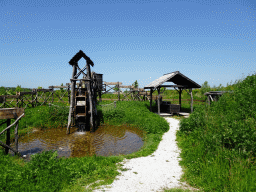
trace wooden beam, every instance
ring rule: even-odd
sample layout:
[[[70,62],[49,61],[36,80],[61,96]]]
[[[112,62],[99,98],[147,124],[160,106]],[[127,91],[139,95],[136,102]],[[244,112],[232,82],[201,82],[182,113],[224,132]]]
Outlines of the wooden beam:
[[[1,96],[0,97],[2,99],[0,99],[3,103],[3,99],[6,98],[19,98],[19,95],[3,95]],[[1,103],[1,102],[0,101],[0,103]]]
[[[162,87],[176,87],[185,88],[189,86],[187,85],[161,85],[157,86],[161,88]],[[151,87],[144,87],[144,89],[150,89]],[[154,87],[152,87],[152,88],[153,88]]]
[[[119,85],[119,88],[134,88],[134,86],[129,86]]]
[[[22,115],[24,112],[24,108],[3,108],[1,109],[0,110],[0,119],[11,119],[15,118],[15,117],[14,113],[18,114],[16,115],[18,116]]]
[[[134,88],[133,91],[145,91],[144,88]]]
[[[49,86],[49,89],[56,88],[68,88],[68,86]]]
[[[92,80],[86,79],[74,79],[72,78],[69,80],[74,81],[90,81]]]
[[[50,89],[36,89],[37,92],[49,92],[53,90]]]
[[[107,82],[104,81],[104,84],[109,85],[118,85],[118,84],[119,83],[119,85],[123,85],[122,84],[122,82]]]

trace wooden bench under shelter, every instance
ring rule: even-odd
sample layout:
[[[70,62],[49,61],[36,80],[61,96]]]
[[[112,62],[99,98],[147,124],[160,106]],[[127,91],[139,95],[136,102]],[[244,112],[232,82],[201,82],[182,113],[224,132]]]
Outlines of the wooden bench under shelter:
[[[193,101],[192,88],[201,88],[201,86],[184,75],[178,71],[176,71],[174,72],[165,74],[159,78],[155,80],[143,88],[146,89],[150,89],[150,110],[152,113],[152,101],[153,99],[152,94],[156,89],[158,92],[158,103],[157,101],[158,109],[158,113],[160,116],[160,106],[162,102],[160,100],[161,95],[160,94],[160,88],[162,87],[166,88],[167,87],[172,87],[179,92],[179,105],[174,105],[167,102],[165,104],[169,110],[170,113],[182,113],[180,112],[181,106],[181,94],[183,90],[183,89],[189,93],[191,97],[191,114],[193,111]],[[175,84],[177,85],[161,85],[166,82],[171,82]],[[188,88],[190,92],[187,91]],[[179,90],[175,89],[178,88]]]

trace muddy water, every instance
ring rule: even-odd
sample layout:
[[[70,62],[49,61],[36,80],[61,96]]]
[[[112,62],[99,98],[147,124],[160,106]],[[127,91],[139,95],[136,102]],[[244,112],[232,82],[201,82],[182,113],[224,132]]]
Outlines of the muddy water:
[[[30,133],[20,138],[19,139],[18,150],[22,155],[26,155],[28,160],[30,160],[30,155],[33,154],[42,152],[44,150],[57,150],[58,154],[58,157],[76,157],[91,156],[95,154],[98,156],[113,156],[121,154],[129,154],[138,151],[143,145],[143,131],[139,130],[138,128],[126,125],[116,126],[106,124],[99,126],[95,133],[85,132],[78,132],[76,128],[71,128],[69,136],[66,133],[66,128],[57,128],[41,130],[39,129],[35,129]],[[14,142],[10,145],[14,148]],[[10,154],[14,155],[12,151],[9,151]]]

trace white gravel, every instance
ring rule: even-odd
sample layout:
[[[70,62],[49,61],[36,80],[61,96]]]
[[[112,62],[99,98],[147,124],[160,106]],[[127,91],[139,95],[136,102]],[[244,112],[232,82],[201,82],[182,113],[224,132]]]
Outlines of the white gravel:
[[[153,154],[146,157],[142,157],[130,159],[126,159],[120,164],[124,164],[123,168],[127,168],[127,171],[123,171],[117,170],[122,174],[117,177],[111,185],[106,185],[100,186],[99,185],[100,189],[93,190],[95,192],[107,191],[114,192],[131,192],[129,191],[136,192],[163,191],[163,188],[169,188],[184,187],[184,183],[178,182],[182,174],[183,174],[182,169],[179,163],[180,158],[179,157],[180,151],[175,141],[176,137],[176,132],[179,128],[179,120],[172,118],[165,118],[169,123],[170,127],[169,131],[164,134],[160,143],[157,150]]]

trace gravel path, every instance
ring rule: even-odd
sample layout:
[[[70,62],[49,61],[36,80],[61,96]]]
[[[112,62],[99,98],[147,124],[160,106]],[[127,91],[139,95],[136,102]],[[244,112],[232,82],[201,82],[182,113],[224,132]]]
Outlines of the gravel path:
[[[164,134],[160,143],[157,150],[153,154],[146,157],[142,157],[131,159],[126,159],[121,163],[124,165],[123,168],[127,168],[127,171],[123,171],[117,170],[122,174],[117,177],[111,185],[99,186],[101,189],[94,190],[94,192],[110,191],[111,192],[136,192],[163,191],[162,188],[173,188],[177,187],[185,189],[186,188],[193,189],[189,187],[184,187],[187,185],[178,181],[183,173],[182,169],[179,164],[179,155],[180,151],[175,141],[176,137],[176,132],[179,128],[179,120],[172,118],[165,118],[169,123],[170,127],[169,131]]]

